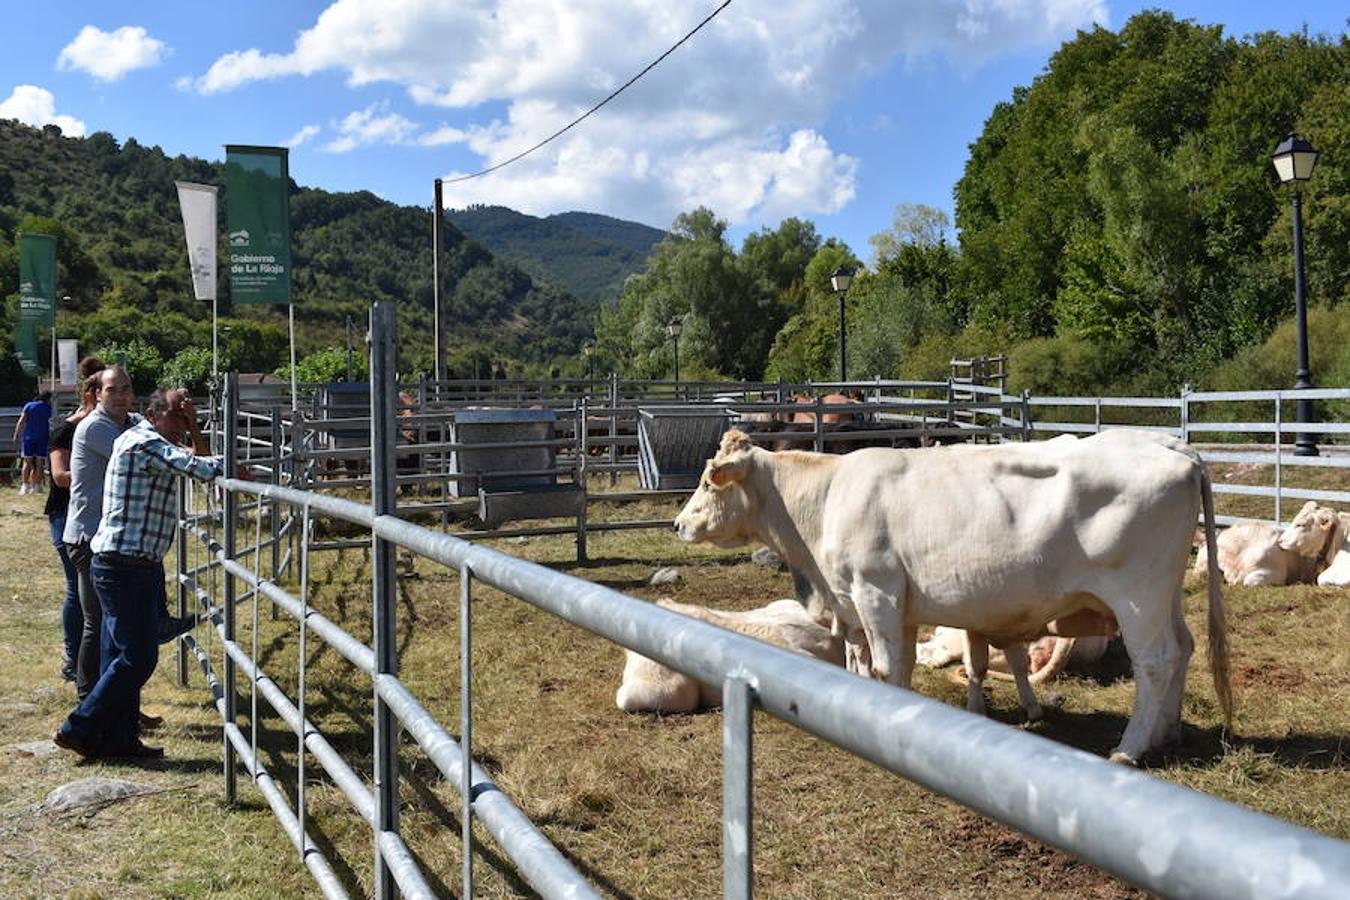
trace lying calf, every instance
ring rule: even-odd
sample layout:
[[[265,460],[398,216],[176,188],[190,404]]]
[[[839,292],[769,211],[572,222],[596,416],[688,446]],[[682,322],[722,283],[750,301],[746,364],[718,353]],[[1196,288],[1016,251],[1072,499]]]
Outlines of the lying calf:
[[[1320,554],[1324,535],[1305,541],[1292,541],[1286,546],[1282,539],[1283,531],[1276,525],[1260,522],[1240,522],[1224,530],[1216,539],[1219,567],[1227,584],[1251,586],[1277,586],[1314,583],[1322,561]],[[1198,575],[1205,575],[1208,570],[1207,548],[1201,540],[1193,571]],[[1316,551],[1305,555],[1303,546],[1316,543]]]
[[[843,642],[809,617],[804,607],[794,599],[777,600],[762,608],[742,612],[720,611],[668,600],[658,600],[658,605],[675,612],[795,651],[837,664],[843,661]],[[618,707],[627,712],[686,712],[721,704],[720,686],[702,684],[695,679],[668,668],[630,650],[625,650],[626,661],[621,684],[614,698]]]
[[[1320,570],[1315,582],[1321,586],[1350,586],[1350,513],[1339,512],[1332,508],[1320,506],[1314,501],[1309,500],[1279,537],[1279,546],[1285,550],[1314,558]]]

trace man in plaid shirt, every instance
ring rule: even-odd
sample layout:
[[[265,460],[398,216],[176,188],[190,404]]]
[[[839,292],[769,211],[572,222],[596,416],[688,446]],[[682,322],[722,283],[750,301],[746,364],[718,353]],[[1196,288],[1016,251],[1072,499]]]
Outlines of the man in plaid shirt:
[[[95,555],[90,571],[104,611],[104,667],[97,683],[54,735],[55,744],[86,756],[161,757],[164,750],[141,743],[137,729],[140,691],[157,666],[160,612],[166,601],[162,559],[173,540],[176,522],[176,477],[181,474],[207,482],[224,473],[220,459],[200,457],[178,443],[190,434],[196,447],[203,447],[192,406],[184,391],[156,391],[150,399],[145,418],[116,438],[104,483],[102,520],[90,546]]]

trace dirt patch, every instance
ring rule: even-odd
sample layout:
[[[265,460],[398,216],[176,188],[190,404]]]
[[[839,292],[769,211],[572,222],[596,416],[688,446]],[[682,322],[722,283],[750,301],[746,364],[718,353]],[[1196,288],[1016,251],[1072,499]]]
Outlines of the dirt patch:
[[[1069,896],[1099,898],[1114,900],[1118,898],[1140,898],[1148,895],[1074,858],[973,813],[963,811],[950,834],[954,844],[991,859],[991,864],[975,873],[975,878],[986,884],[990,882],[994,867],[1015,861],[1027,888]]]
[[[1254,687],[1265,688],[1290,689],[1297,688],[1307,684],[1309,679],[1300,671],[1272,662],[1264,662],[1258,665],[1236,664],[1232,669],[1232,683],[1238,690],[1246,690]]]

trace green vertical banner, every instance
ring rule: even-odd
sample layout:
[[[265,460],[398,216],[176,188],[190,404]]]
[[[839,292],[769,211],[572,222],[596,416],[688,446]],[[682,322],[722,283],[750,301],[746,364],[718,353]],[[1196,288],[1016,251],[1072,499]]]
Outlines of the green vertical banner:
[[[26,375],[37,377],[42,369],[38,351],[37,328],[54,328],[56,303],[56,238],[48,235],[20,233],[18,237],[20,253],[19,278],[19,313],[13,336],[16,357]]]
[[[56,238],[48,235],[19,233],[18,237],[20,246],[19,297],[19,319],[36,327],[52,328],[55,323],[56,293],[56,259],[57,243]]]
[[[226,145],[226,194],[229,265],[232,302],[239,304],[287,304],[291,303],[288,151],[284,148]]]
[[[41,361],[39,357],[36,327],[33,323],[20,320],[14,329],[13,338],[15,356],[25,374],[34,378],[38,377],[41,371]]]

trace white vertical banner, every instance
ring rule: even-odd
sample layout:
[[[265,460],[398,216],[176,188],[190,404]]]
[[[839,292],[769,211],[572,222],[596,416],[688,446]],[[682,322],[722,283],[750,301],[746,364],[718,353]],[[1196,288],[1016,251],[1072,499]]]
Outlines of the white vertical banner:
[[[217,280],[217,187],[180,181],[176,183],[183,221],[195,297],[199,300],[215,300]]]
[[[219,356],[218,338],[217,275],[217,206],[218,188],[210,185],[176,181],[186,240],[195,298],[199,300],[210,300],[212,304],[212,378],[217,377]]]
[[[59,363],[59,376],[61,385],[75,385],[77,381],[78,351],[78,341],[74,339],[59,339],[57,343]]]

